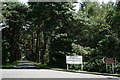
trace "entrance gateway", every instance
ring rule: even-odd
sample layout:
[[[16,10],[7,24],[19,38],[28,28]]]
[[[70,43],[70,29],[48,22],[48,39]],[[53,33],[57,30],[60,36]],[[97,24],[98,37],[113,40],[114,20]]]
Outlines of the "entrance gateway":
[[[69,69],[69,64],[80,65],[81,65],[81,70],[83,70],[83,65],[82,56],[66,56],[66,58],[67,70]]]

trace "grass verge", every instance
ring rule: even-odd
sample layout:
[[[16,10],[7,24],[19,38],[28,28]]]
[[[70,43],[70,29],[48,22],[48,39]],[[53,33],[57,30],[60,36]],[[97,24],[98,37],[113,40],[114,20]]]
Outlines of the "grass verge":
[[[83,71],[70,69],[69,70],[65,69],[55,68],[51,68],[51,69],[63,71],[67,71],[76,72],[85,73],[92,74],[105,75],[118,76],[120,76],[120,74],[116,74],[104,73],[95,72]]]
[[[46,68],[50,69],[54,66],[48,66],[47,64],[43,64],[34,62],[28,61],[35,65],[42,68]]]
[[[56,68],[52,66],[48,66],[47,64],[43,64],[34,62],[30,62],[39,67],[51,69],[55,70],[64,71],[75,72],[86,73],[91,74],[104,75],[116,76],[120,76],[120,74],[116,74],[104,73],[95,72],[83,71],[70,69],[69,70],[60,68]]]
[[[15,61],[17,62],[7,64],[0,66],[0,68],[12,68],[17,66],[15,65],[17,65],[19,61]]]

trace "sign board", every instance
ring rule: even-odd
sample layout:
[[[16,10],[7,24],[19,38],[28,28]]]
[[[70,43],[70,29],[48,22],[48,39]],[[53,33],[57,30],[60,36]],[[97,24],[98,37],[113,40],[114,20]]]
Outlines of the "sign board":
[[[82,64],[82,56],[66,56],[66,63],[69,64]]]
[[[106,63],[107,63],[111,64],[116,62],[116,58],[103,58],[103,62]]]

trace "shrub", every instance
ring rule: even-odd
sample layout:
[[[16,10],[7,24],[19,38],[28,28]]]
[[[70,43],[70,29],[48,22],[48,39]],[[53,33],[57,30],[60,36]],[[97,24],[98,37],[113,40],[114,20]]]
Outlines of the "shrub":
[[[104,67],[106,67],[104,63],[103,63],[101,59],[103,58],[103,56],[99,56],[94,58],[93,58],[88,62],[84,63],[84,70],[98,72],[106,72],[106,68]]]

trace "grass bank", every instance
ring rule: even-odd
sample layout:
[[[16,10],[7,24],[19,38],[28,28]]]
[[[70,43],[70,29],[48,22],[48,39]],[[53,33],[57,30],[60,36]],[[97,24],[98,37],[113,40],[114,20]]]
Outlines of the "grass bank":
[[[43,68],[51,69],[54,70],[65,71],[72,72],[83,73],[94,74],[101,75],[105,75],[116,76],[120,76],[120,74],[117,74],[105,73],[94,72],[84,71],[69,69],[67,70],[68,69],[56,68],[52,66],[48,66],[47,64],[43,64],[34,62],[30,62],[37,66]]]
[[[19,61],[17,61],[13,63],[10,63],[0,66],[0,68],[13,68],[17,66],[15,65],[17,65]]]

